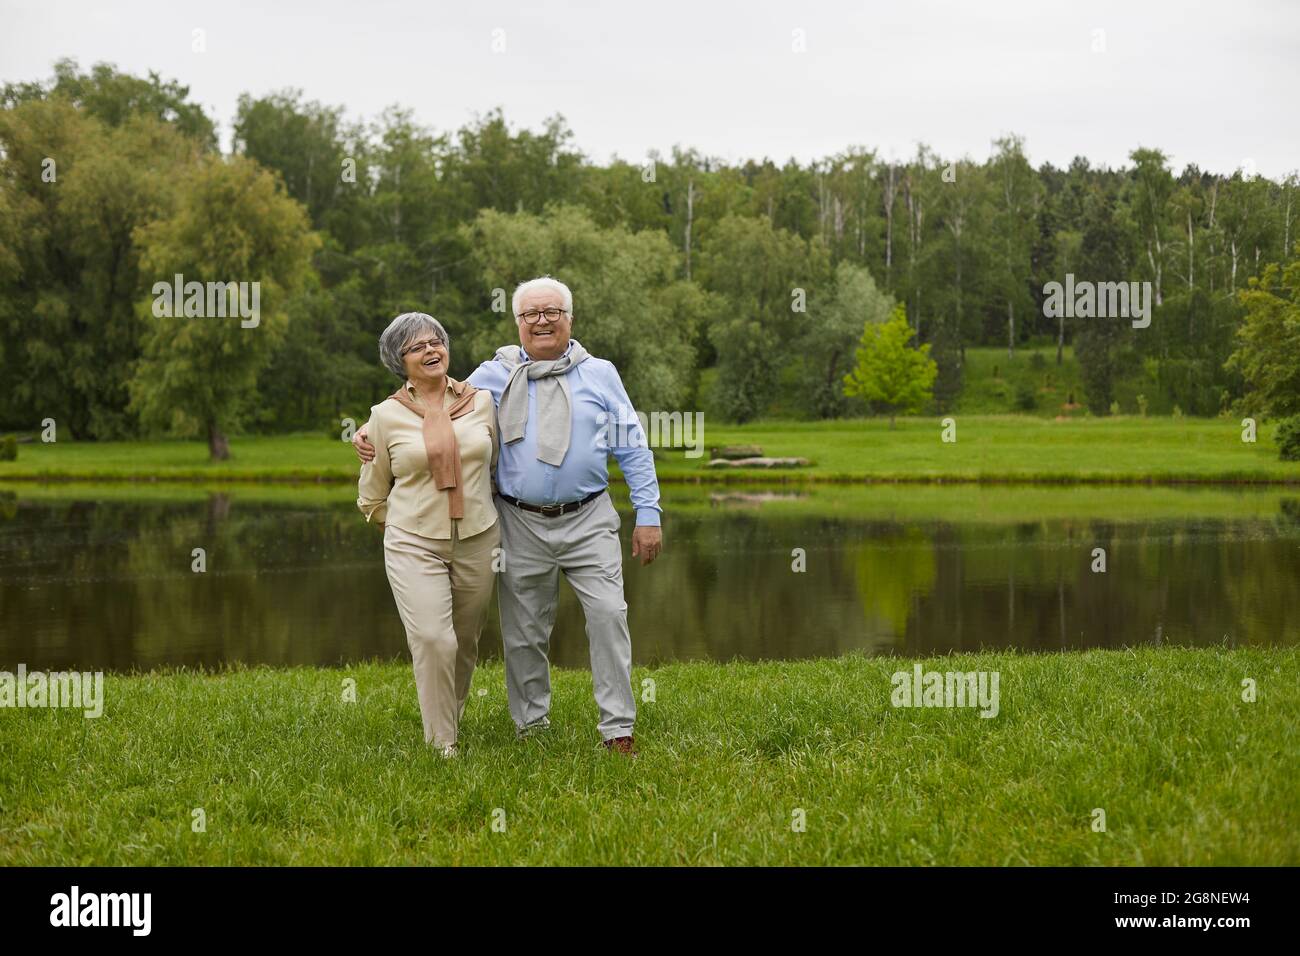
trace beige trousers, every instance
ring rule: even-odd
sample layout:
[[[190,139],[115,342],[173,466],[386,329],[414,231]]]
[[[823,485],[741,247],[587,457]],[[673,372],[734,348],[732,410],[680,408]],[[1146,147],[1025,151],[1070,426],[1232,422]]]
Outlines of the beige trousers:
[[[494,583],[493,552],[500,542],[499,524],[464,540],[459,539],[454,521],[452,539],[430,539],[387,524],[384,535],[385,568],[410,647],[425,740],[438,746],[455,745],[478,654],[478,643]]]

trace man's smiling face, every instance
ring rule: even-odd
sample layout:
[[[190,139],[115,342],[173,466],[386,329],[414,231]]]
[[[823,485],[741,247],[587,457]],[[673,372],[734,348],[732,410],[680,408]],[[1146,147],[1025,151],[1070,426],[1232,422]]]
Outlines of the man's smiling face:
[[[530,324],[518,316],[532,311],[543,312],[548,309],[561,310],[565,308],[562,295],[557,291],[544,288],[527,290],[521,297],[516,316],[521,344],[530,357],[535,360],[549,360],[556,359],[563,355],[570,341],[572,316],[564,311],[553,321],[541,315],[535,324]]]

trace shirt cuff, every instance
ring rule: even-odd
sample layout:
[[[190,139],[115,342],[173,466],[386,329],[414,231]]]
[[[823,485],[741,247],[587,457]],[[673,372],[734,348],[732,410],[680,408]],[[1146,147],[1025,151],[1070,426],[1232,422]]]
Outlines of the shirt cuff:
[[[660,509],[646,507],[648,508],[636,508],[636,526],[650,526],[659,527],[661,523]]]

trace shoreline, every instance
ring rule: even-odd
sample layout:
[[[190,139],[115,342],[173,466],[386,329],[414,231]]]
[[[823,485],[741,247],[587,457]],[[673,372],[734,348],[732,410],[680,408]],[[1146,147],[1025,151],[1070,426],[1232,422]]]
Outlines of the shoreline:
[[[1126,418],[1045,421],[1023,416],[973,416],[960,419],[950,442],[934,419],[900,418],[895,429],[874,418],[804,422],[777,420],[714,427],[698,449],[655,445],[655,465],[660,485],[793,487],[906,485],[919,486],[1032,485],[1055,486],[1300,486],[1300,462],[1280,460],[1270,427],[1260,431],[1257,442],[1248,441],[1237,423],[1231,420]],[[357,480],[360,467],[350,447],[337,438],[307,433],[232,437],[232,458],[213,463],[202,441],[138,440],[104,443],[71,441],[20,446],[17,460],[0,462],[0,483],[89,481],[350,484]],[[725,446],[752,446],[771,458],[804,458],[809,464],[794,468],[707,468],[705,455]],[[622,473],[611,458],[610,481],[619,482]]]
[[[1188,476],[1009,474],[975,475],[772,475],[758,471],[740,473],[732,472],[693,476],[671,473],[657,476],[660,485],[693,485],[788,486],[811,485],[916,485],[1059,486],[1176,487],[1181,486],[1212,487],[1300,487],[1300,477],[1279,477],[1255,474]],[[260,475],[234,474],[206,475],[195,472],[155,475],[86,472],[78,473],[0,474],[0,488],[9,483],[36,484],[111,483],[116,484],[210,484],[343,485],[355,483],[356,478],[331,475]],[[610,474],[610,484],[627,484],[621,475]]]

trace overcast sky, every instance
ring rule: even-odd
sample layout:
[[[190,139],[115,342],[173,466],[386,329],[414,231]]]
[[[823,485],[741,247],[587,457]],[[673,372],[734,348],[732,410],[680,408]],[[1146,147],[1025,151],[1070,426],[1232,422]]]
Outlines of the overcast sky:
[[[298,86],[311,99],[344,106],[350,117],[373,117],[391,103],[411,107],[420,121],[442,132],[500,105],[513,126],[537,128],[549,114],[564,114],[582,151],[599,163],[615,155],[636,162],[679,143],[734,162],[749,157],[809,161],[860,144],[901,160],[923,141],[942,156],[987,157],[992,139],[1008,131],[1023,134],[1031,162],[1065,165],[1077,154],[1114,167],[1139,145],[1162,148],[1178,173],[1187,161],[1223,173],[1252,161],[1257,172],[1276,178],[1300,165],[1300,3],[1283,0],[1192,2],[814,2],[535,2],[411,3],[335,0],[298,3],[0,0],[0,81],[45,79],[58,57],[73,56],[85,67],[106,60],[131,73],[157,72],[183,82],[220,123],[226,146],[237,96]],[[192,50],[195,29],[204,30],[205,52]]]

